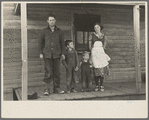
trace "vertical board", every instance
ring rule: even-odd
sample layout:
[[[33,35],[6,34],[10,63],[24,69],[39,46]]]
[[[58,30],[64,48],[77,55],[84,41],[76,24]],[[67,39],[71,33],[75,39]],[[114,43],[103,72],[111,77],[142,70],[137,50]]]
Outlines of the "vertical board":
[[[24,3],[21,3],[21,31],[22,47],[22,100],[27,100],[27,88],[28,72],[28,65],[27,54],[28,56],[27,50],[28,52],[27,46],[28,42],[27,44],[27,18],[26,7],[26,3],[22,2]]]
[[[140,12],[139,5],[135,5],[133,9],[134,16],[133,20],[134,18],[134,33],[135,47],[135,64],[136,78],[136,84],[137,92],[140,92],[141,88],[141,74],[140,65],[141,67],[140,60]]]

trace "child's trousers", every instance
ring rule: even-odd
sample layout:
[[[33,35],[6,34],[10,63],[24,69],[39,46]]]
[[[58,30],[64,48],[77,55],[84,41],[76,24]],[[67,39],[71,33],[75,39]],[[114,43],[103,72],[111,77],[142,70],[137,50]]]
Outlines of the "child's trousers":
[[[78,78],[77,77],[76,71],[74,70],[75,68],[73,64],[68,65],[68,68],[66,70],[66,76],[67,86],[67,90],[70,90],[75,87],[75,84]]]
[[[84,70],[82,71],[81,71],[82,85],[82,89],[87,89],[85,88],[90,89],[92,83],[91,78],[91,70]]]

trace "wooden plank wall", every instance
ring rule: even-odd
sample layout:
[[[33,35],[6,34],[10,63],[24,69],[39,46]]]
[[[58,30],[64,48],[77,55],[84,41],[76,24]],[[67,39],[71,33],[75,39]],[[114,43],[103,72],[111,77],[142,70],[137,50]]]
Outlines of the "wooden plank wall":
[[[134,56],[134,52],[133,27],[133,17],[132,6],[125,6],[103,5],[86,5],[82,6],[78,5],[52,5],[44,4],[40,5],[34,4],[29,4],[27,8],[28,12],[28,47],[29,71],[28,85],[31,86],[42,85],[44,84],[42,80],[44,75],[44,71],[43,60],[39,59],[38,44],[38,40],[41,30],[47,26],[46,22],[48,13],[54,13],[57,18],[57,26],[61,28],[64,31],[65,39],[71,39],[71,14],[75,13],[86,14],[86,13],[91,14],[97,14],[101,15],[101,21],[105,27],[105,32],[108,38],[108,43],[106,52],[112,59],[110,63],[111,72],[111,76],[106,78],[106,82],[111,81],[111,82],[116,81],[118,82],[135,80]],[[20,16],[14,16],[11,11],[10,7],[5,7],[4,10],[5,13],[3,17],[4,26],[4,30],[3,35],[4,39],[4,92],[10,92],[13,88],[21,86],[21,31]],[[141,65],[143,70],[145,66],[145,38],[144,40],[145,35],[144,10],[141,10]],[[62,79],[61,83],[65,83],[65,69],[61,64],[61,79]]]

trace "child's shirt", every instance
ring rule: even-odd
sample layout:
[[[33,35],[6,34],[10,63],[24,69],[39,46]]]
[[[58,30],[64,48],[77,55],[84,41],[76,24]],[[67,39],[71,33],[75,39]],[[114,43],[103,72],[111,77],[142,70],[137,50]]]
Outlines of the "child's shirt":
[[[86,62],[82,61],[81,68],[82,71],[90,71],[90,65],[91,65],[89,61]]]
[[[102,42],[100,41],[96,41],[93,46],[91,53],[92,63],[93,61],[93,66],[96,68],[101,68],[106,66],[110,63],[107,62],[110,61],[110,57],[106,54],[103,48]]]
[[[77,51],[73,49],[72,49],[70,52],[68,48],[66,51],[65,58],[66,59],[62,60],[63,65],[67,68],[69,66],[77,67],[79,65],[79,61]]]

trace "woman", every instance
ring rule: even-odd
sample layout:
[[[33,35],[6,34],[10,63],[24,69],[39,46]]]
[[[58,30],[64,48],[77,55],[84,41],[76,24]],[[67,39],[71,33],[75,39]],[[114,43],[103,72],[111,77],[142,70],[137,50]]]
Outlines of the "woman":
[[[89,37],[90,42],[89,43],[91,51],[92,60],[94,68],[95,86],[96,84],[95,91],[104,91],[104,88],[103,83],[104,77],[105,75],[109,75],[109,68],[108,63],[109,65],[108,60],[109,62],[110,58],[104,51],[104,50],[106,46],[106,37],[102,31],[103,30],[103,26],[99,23],[96,23],[94,26],[94,28],[95,32],[91,34],[90,39]],[[99,78],[100,80],[100,89],[99,86]]]

